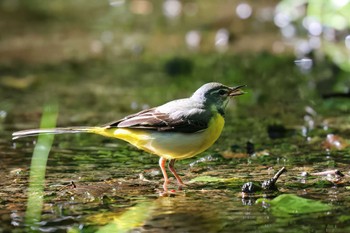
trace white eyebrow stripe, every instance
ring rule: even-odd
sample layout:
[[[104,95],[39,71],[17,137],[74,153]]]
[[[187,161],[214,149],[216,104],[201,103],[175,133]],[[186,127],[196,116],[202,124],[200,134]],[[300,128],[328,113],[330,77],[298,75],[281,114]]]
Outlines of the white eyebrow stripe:
[[[217,93],[220,91],[222,91],[222,90],[226,92],[224,93],[228,93],[228,91],[224,89],[219,89],[211,92],[212,94]]]

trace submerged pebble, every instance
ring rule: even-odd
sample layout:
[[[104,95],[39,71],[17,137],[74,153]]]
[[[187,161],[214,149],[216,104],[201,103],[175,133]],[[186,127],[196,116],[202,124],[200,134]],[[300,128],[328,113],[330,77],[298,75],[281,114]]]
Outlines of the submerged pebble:
[[[332,134],[328,134],[326,137],[326,138],[323,143],[323,148],[330,150],[341,150],[346,148],[347,146],[348,148],[348,142],[347,144],[346,140],[341,137],[337,135]]]

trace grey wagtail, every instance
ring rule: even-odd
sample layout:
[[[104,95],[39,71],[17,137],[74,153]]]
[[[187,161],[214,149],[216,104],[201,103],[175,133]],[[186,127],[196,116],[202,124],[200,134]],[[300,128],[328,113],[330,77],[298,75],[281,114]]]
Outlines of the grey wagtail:
[[[160,156],[159,164],[164,178],[163,188],[165,193],[167,192],[168,177],[166,171],[165,165],[167,160],[169,160],[168,167],[177,180],[180,187],[184,184],[180,177],[175,171],[174,164],[176,160],[190,158],[206,150],[217,140],[221,133],[224,126],[224,121],[225,109],[230,97],[241,95],[245,93],[239,88],[245,86],[230,87],[215,82],[211,82],[202,86],[190,97],[171,101],[160,106],[144,110],[135,114],[127,116],[119,120],[105,125],[94,127],[71,127],[47,129],[35,129],[20,131],[13,133],[13,139],[42,134],[83,133],[92,133],[102,135],[107,137],[116,138],[126,141],[140,149],[153,154]]]

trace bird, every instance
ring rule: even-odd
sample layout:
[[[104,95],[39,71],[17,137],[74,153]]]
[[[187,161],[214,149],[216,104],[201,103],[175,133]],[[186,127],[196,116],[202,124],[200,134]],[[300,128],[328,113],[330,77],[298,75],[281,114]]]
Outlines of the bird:
[[[99,126],[87,126],[67,127],[47,129],[34,129],[18,131],[12,134],[13,140],[29,136],[36,136],[40,134],[86,133],[90,133],[123,140],[151,154],[159,155],[159,164],[164,180],[162,193],[167,194],[169,181],[166,169],[166,163],[169,159],[168,168],[176,179],[180,190],[184,183],[181,178],[177,173],[174,166],[176,161],[193,157],[210,148],[219,137],[224,127],[225,119],[225,110],[230,98],[246,93],[240,89],[246,86],[242,85],[234,87],[230,87],[217,82],[211,82],[203,85],[194,92],[190,97],[171,101],[159,106],[144,110],[115,121]]]

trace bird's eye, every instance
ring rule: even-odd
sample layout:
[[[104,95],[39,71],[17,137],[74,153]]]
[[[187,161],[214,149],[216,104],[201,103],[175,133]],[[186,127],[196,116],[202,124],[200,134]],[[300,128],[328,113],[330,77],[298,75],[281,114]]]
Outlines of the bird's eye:
[[[226,91],[225,90],[221,90],[217,93],[222,96],[226,94]]]

